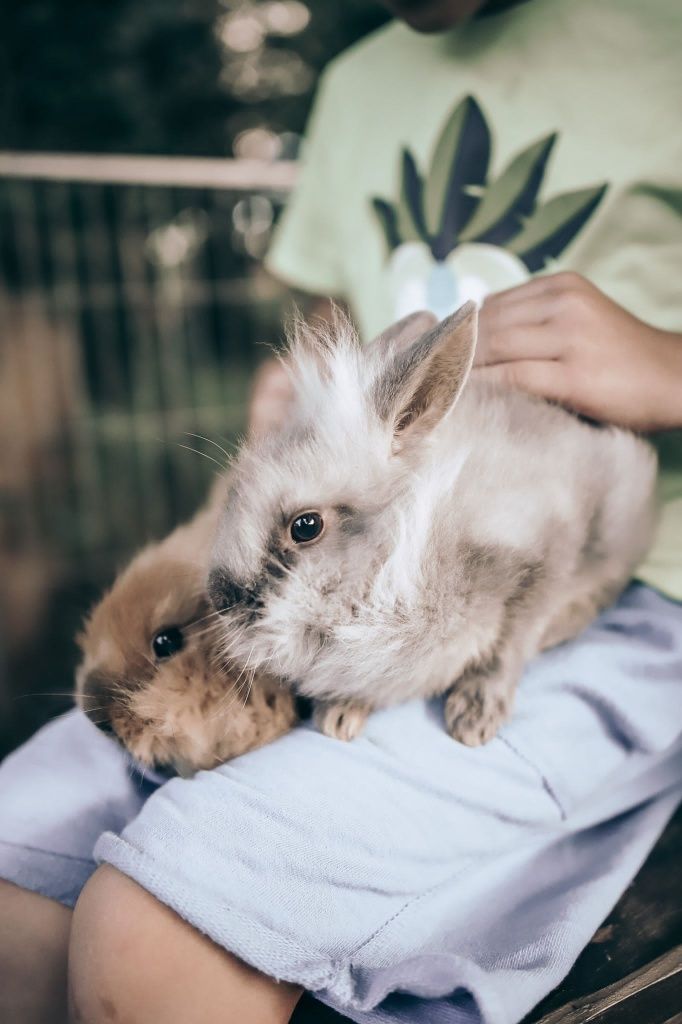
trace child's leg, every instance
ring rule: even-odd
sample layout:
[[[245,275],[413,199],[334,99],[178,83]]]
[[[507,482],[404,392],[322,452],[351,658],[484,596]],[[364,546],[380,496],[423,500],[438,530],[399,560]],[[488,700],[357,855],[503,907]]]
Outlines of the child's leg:
[[[354,1020],[370,1024],[425,1019],[519,1019],[562,978],[636,871],[674,809],[680,790],[679,704],[682,657],[682,608],[639,586],[574,642],[540,657],[528,670],[519,690],[515,716],[488,746],[469,750],[445,734],[440,702],[417,702],[371,716],[364,736],[347,745],[302,727],[268,746],[189,780],[175,778],[154,795],[120,837],[102,836],[96,852],[218,945],[265,974],[309,989]],[[126,920],[110,925],[121,883],[107,890],[99,872],[84,897],[79,947],[99,950],[93,977],[106,984],[108,967],[126,947],[116,975],[116,992],[134,994],[149,960],[155,999],[174,986],[187,952],[193,970],[183,972],[187,1000],[202,1000],[206,980],[225,969],[225,1006],[237,1006],[244,993],[232,958],[225,959],[190,930],[182,930],[145,898],[131,895]],[[260,990],[272,1014],[289,1011],[297,989],[284,992],[266,984]],[[87,987],[88,963],[74,948],[74,990],[94,999]],[[147,919],[167,923],[147,934]]]
[[[302,991],[300,987],[274,981],[241,962],[193,928],[131,880],[107,865],[99,869],[84,889],[74,915],[69,968],[71,1019],[89,1024],[108,1024],[119,1019],[127,1024],[146,1024],[157,1021],[169,1024],[283,1024],[289,1019]]]
[[[72,911],[57,902],[0,880],[0,1020],[9,1024],[66,1024],[66,995],[67,957]]]
[[[110,828],[117,832],[136,814],[155,785],[135,772],[123,751],[77,711],[50,723],[0,764],[0,1021],[4,1024],[62,1024],[66,1019],[66,965],[72,909],[83,885],[96,868],[92,850],[99,835]]]

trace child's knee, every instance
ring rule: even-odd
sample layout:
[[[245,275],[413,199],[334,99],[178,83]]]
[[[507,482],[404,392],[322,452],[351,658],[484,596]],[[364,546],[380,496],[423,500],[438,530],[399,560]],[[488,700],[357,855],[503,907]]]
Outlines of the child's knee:
[[[72,1023],[97,1024],[121,1019],[131,1023],[154,1020],[176,1020],[172,1013],[162,1015],[163,1002],[172,986],[171,972],[174,949],[173,926],[160,933],[157,918],[171,913],[129,878],[108,866],[97,870],[85,887],[75,908],[69,955],[69,1012]]]
[[[69,1021],[93,1021],[105,1018],[108,1010],[110,1019],[115,1019],[114,1003],[111,997],[118,982],[116,975],[127,970],[125,954],[120,960],[115,959],[115,950],[122,937],[122,917],[127,908],[115,902],[116,888],[113,879],[109,879],[106,872],[98,871],[86,885],[76,906],[69,950]],[[112,973],[108,969],[108,963],[113,967]]]
[[[161,1020],[168,1024],[199,1020],[207,1024],[247,1024],[251,1022],[279,1024],[288,1021],[301,991],[293,986],[275,984],[217,946],[128,878],[107,866],[98,870],[83,891],[75,911],[69,958],[69,1003],[72,1024],[109,1024],[118,1018],[132,1024]]]

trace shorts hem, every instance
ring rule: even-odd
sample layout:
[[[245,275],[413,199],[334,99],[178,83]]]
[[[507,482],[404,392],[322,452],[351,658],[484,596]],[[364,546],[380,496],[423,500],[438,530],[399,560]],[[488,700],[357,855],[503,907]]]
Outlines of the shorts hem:
[[[295,942],[220,900],[216,893],[203,897],[197,894],[196,888],[179,880],[166,877],[153,857],[133,847],[123,839],[111,833],[105,833],[95,846],[95,857],[98,863],[105,862],[131,878],[185,920],[219,945],[276,980],[299,984],[311,991],[327,989],[339,974],[340,966],[321,954],[304,948]]]
[[[414,979],[410,978],[412,959],[416,963],[422,959],[415,955],[392,970],[377,973],[356,960],[357,954],[376,947],[396,921],[461,876],[467,876],[472,864],[409,900],[372,932],[361,940],[343,957],[334,959],[304,947],[227,903],[221,903],[214,894],[209,898],[198,898],[195,887],[165,876],[159,863],[154,857],[112,833],[104,833],[94,850],[97,862],[106,862],[131,878],[189,923],[222,947],[270,977],[299,985],[352,1020],[363,1021],[386,995],[403,987],[407,979],[414,980],[414,991],[419,992],[418,968]],[[509,1024],[503,1005],[485,970],[465,957],[446,953],[441,959],[453,980],[453,988],[467,992],[488,1024]],[[530,847],[538,843],[540,836],[536,835],[525,844]],[[425,992],[424,996],[429,999],[434,994]]]

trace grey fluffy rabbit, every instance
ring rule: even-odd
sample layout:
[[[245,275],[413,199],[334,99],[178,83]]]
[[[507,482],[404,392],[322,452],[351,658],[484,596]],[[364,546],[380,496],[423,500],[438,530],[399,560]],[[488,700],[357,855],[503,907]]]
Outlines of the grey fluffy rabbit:
[[[484,385],[471,376],[477,329],[476,308],[470,303],[440,324],[424,312],[405,319],[363,349],[352,328],[341,316],[330,330],[297,326],[287,359],[296,393],[296,414],[289,426],[275,435],[244,444],[236,461],[212,556],[208,590],[223,616],[225,652],[249,669],[268,670],[316,702],[316,723],[328,735],[349,739],[359,733],[370,710],[414,698],[446,693],[445,716],[450,735],[471,746],[489,741],[510,714],[515,688],[526,662],[539,651],[574,636],[623,589],[650,542],[654,516],[655,455],[647,444],[625,430],[591,425],[555,405],[527,395]]]

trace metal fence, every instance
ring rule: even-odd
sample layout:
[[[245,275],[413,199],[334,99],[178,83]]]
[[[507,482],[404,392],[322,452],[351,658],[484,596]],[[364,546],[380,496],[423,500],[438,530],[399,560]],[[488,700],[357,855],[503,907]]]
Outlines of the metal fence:
[[[0,154],[0,598],[5,652],[35,644],[51,595],[75,592],[80,582],[99,586],[133,549],[150,537],[160,536],[198,505],[214,467],[211,440],[228,447],[243,426],[250,374],[266,350],[258,344],[277,343],[283,295],[259,267],[273,224],[296,175],[293,164],[245,161],[5,154]]]

